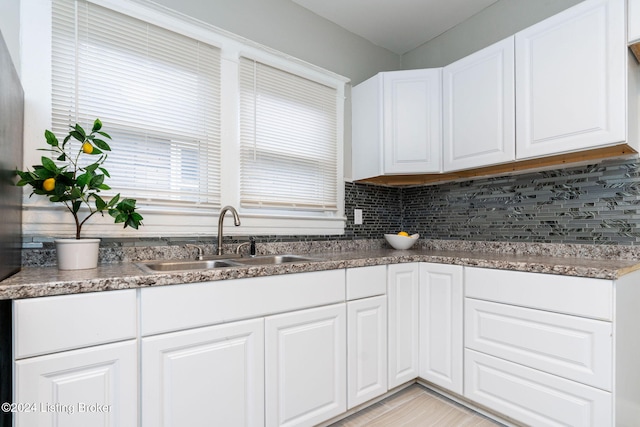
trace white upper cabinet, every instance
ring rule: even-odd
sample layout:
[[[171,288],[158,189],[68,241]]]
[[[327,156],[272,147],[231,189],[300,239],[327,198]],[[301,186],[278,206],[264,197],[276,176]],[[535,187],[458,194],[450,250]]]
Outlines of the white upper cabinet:
[[[628,12],[627,10],[628,18],[627,20],[628,24],[628,41],[630,44],[640,42],[640,0],[628,0]]]
[[[516,100],[517,158],[522,159],[569,152],[625,142],[626,138],[626,84],[627,80],[625,30],[625,0],[587,0],[516,34]]]
[[[443,166],[445,172],[508,162],[515,159],[514,100],[514,53],[513,36],[443,67]]]
[[[353,179],[363,179],[388,174],[403,174],[441,172],[441,68],[380,73],[352,89],[352,131]]]

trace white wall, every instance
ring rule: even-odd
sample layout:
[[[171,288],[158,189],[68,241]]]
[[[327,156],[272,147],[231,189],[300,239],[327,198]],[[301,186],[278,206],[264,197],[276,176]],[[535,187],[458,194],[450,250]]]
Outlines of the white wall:
[[[182,13],[321,67],[351,79],[353,86],[381,71],[396,70],[400,68],[400,56],[385,49],[375,45],[331,22],[314,14],[290,0],[154,0],[159,4]]]
[[[20,17],[20,0],[0,0],[0,32],[7,46],[13,62],[18,74],[20,74],[20,59],[19,61],[20,49],[19,25]]]
[[[499,0],[471,18],[437,37],[402,56],[402,69],[413,69],[445,66],[463,57],[514,34],[519,31],[545,19],[582,1],[583,0]]]

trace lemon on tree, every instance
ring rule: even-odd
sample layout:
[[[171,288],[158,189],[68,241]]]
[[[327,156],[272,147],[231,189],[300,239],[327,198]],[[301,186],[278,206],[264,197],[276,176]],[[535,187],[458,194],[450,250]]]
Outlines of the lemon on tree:
[[[55,178],[48,178],[43,181],[43,189],[46,191],[53,191],[55,187]]]

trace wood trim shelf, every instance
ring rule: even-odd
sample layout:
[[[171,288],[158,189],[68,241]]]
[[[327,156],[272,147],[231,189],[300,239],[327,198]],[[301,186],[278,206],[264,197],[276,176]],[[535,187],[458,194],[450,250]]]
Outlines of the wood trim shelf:
[[[577,166],[610,158],[636,157],[638,152],[626,144],[619,145],[553,156],[512,162],[480,168],[445,173],[412,175],[390,175],[374,177],[356,181],[358,183],[365,183],[389,186],[433,185],[442,183],[468,180],[474,178],[484,178],[503,175],[509,175],[526,171],[530,172],[551,169],[560,165],[566,165]]]

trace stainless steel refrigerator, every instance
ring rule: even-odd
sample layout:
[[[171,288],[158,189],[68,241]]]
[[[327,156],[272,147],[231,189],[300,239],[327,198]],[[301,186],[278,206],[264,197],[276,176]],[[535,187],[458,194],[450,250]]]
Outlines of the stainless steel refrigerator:
[[[0,32],[0,281],[20,270],[22,239],[21,231],[22,189],[14,186],[15,179],[14,172],[17,168],[22,169],[23,139],[23,123],[24,101],[23,91],[4,39]]]
[[[21,229],[22,189],[14,186],[15,179],[14,172],[17,168],[22,168],[24,96],[17,72],[13,64],[4,39],[0,31],[0,281],[20,270],[22,239]],[[0,402],[12,402],[12,389],[11,330],[11,300],[0,300]],[[8,427],[12,425],[12,414],[8,411],[0,412],[0,427]]]

